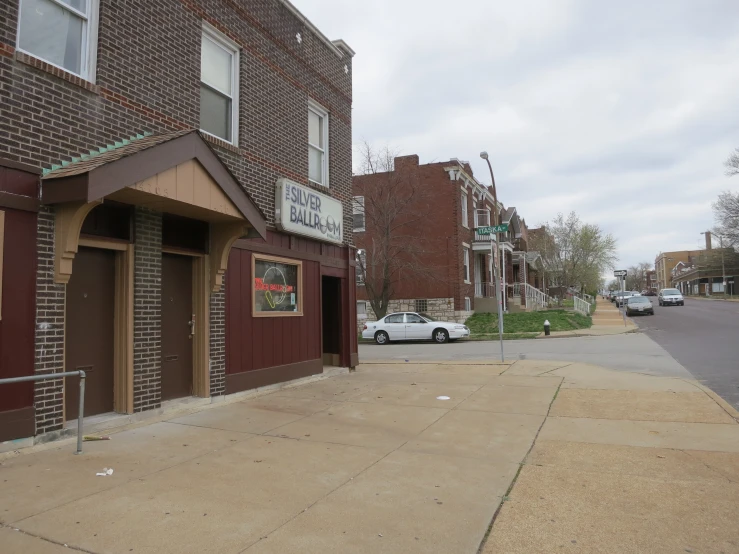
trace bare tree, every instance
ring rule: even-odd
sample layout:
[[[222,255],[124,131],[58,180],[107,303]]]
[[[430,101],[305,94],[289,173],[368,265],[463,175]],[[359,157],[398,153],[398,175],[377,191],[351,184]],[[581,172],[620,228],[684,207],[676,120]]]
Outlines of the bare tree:
[[[428,227],[430,204],[429,190],[412,174],[394,166],[396,153],[387,146],[376,150],[366,141],[357,148],[360,159],[359,174],[372,177],[361,180],[355,194],[363,196],[365,224],[365,231],[358,258],[358,270],[362,273],[368,299],[377,318],[386,315],[389,301],[393,298],[396,286],[402,278],[431,279],[437,278],[428,268],[424,258],[426,253],[430,251],[432,236],[423,236],[418,229]]]
[[[566,217],[561,213],[548,224],[544,225],[545,232],[536,234],[529,249],[538,251],[541,255],[552,286],[566,288],[578,286],[582,292],[597,290],[603,271],[614,267],[616,260],[616,240],[612,235],[603,233],[598,225],[582,222],[574,211]]]
[[[714,215],[716,226],[713,234],[724,236],[724,246],[734,246],[739,245],[739,193],[733,193],[730,191],[725,191],[719,195],[718,199],[713,204]],[[736,155],[737,170],[735,174],[739,174],[739,148]]]
[[[736,148],[735,150],[729,157],[725,162],[726,172],[727,176],[739,175],[739,148]]]
[[[642,262],[627,269],[626,289],[640,291],[647,289],[647,272],[652,269],[652,264],[648,262]]]

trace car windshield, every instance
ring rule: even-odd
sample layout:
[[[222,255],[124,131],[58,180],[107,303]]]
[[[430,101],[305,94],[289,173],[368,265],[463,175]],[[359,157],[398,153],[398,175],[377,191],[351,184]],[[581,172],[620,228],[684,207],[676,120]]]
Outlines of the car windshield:
[[[420,316],[425,319],[429,322],[431,322],[435,321],[435,319],[425,313],[419,313]]]
[[[646,297],[640,296],[635,296],[628,299],[628,303],[631,304],[651,304],[650,300]]]
[[[663,295],[679,295],[681,294],[679,290],[677,289],[666,289],[664,290],[663,291]]]

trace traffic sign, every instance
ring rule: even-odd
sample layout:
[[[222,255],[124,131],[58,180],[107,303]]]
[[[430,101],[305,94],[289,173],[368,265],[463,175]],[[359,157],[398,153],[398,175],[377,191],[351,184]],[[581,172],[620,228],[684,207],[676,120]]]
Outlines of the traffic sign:
[[[626,277],[627,275],[627,270],[618,270],[614,271],[614,277]]]
[[[485,226],[476,228],[476,233],[482,235],[487,235],[491,234],[504,233],[508,231],[509,225],[507,224],[501,224],[494,226]]]

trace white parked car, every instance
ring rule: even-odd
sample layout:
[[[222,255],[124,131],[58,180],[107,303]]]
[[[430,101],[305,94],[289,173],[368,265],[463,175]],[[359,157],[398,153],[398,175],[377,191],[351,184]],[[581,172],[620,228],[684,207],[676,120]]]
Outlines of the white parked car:
[[[677,305],[684,306],[684,298],[678,289],[671,288],[669,289],[664,289],[659,292],[658,298],[658,302],[660,306],[671,305]]]
[[[362,338],[375,340],[376,343],[382,345],[387,344],[391,341],[410,340],[430,340],[440,344],[470,336],[470,331],[468,327],[459,323],[436,321],[425,314],[408,312],[389,314],[377,321],[365,323],[363,327]]]

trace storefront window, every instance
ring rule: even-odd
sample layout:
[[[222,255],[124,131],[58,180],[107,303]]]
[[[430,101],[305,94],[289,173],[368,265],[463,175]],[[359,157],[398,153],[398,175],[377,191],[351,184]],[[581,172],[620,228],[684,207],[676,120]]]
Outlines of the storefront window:
[[[253,295],[253,316],[257,317],[276,316],[292,316],[303,315],[302,304],[302,263],[298,261],[254,254],[252,259],[253,279],[252,287]]]

